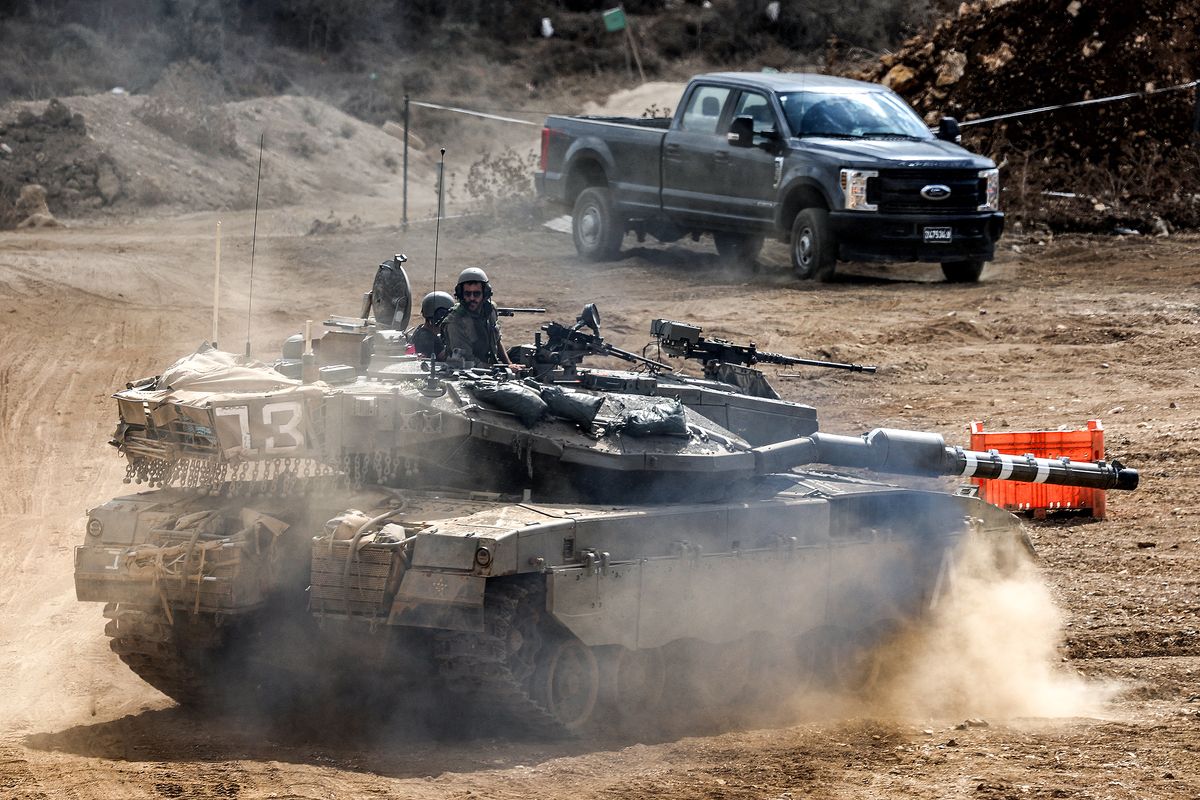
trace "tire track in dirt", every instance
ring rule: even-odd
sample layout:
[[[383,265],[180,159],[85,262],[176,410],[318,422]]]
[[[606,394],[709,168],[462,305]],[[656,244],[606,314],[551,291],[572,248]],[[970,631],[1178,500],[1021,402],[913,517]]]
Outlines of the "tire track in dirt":
[[[114,280],[104,280],[105,261],[88,261],[86,270],[78,267],[78,253],[66,254],[71,237],[50,235],[39,240],[32,237],[0,237],[10,247],[15,239],[36,254],[4,258],[0,304],[5,324],[0,336],[0,454],[0,487],[0,538],[6,557],[0,560],[0,717],[9,729],[26,730],[39,719],[79,719],[101,711],[112,713],[160,696],[135,680],[104,644],[99,606],[76,602],[72,574],[72,548],[82,539],[83,510],[123,491],[124,461],[105,443],[116,421],[115,405],[108,395],[131,378],[150,373],[185,349],[170,322],[189,312],[187,308],[163,308],[153,302],[167,295],[157,287],[170,277],[169,270],[153,271],[150,259],[128,259]],[[135,304],[115,295],[129,281],[146,289]]]

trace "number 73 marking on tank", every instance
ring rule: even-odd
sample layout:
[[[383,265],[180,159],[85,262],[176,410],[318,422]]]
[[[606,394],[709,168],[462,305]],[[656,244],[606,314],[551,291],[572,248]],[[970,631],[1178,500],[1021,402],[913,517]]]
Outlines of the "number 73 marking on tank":
[[[270,455],[293,453],[304,448],[305,440],[301,427],[303,420],[303,410],[301,401],[281,401],[264,404],[255,410],[254,431],[251,422],[251,407],[247,405],[219,407],[215,409],[215,416],[232,418],[237,423],[241,454],[248,456],[254,456],[259,454]]]

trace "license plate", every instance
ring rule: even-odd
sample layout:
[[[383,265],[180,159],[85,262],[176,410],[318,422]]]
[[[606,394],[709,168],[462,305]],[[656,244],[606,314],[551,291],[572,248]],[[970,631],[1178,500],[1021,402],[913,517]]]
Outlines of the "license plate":
[[[952,242],[953,236],[953,230],[949,227],[924,227],[923,232],[924,243],[947,243]]]

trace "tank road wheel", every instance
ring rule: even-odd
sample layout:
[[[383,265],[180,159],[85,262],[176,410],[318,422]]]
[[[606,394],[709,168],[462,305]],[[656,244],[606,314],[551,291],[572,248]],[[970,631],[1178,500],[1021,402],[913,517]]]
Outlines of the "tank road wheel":
[[[824,638],[826,675],[832,688],[854,694],[867,692],[875,686],[881,674],[883,666],[883,627],[863,635],[842,629],[828,629]]]
[[[797,277],[803,280],[814,279],[823,282],[829,282],[833,277],[836,266],[836,244],[830,230],[827,211],[819,208],[804,208],[795,216],[791,232],[791,257],[793,268]]]
[[[806,637],[783,639],[762,635],[753,640],[748,678],[749,688],[747,694],[748,718],[753,724],[780,719],[789,711],[789,702],[810,693],[816,682],[818,652]]]
[[[570,732],[580,732],[592,719],[599,693],[600,679],[598,664],[590,648],[575,639],[559,639],[545,647],[531,687],[531,696],[537,701]]]
[[[599,660],[601,679],[600,705],[605,718],[612,721],[618,728],[634,732],[651,722],[663,702],[667,673],[665,661],[661,649],[632,650],[622,646],[599,647]]]
[[[613,204],[610,190],[606,187],[589,187],[579,194],[574,206],[572,230],[573,238],[578,254],[586,260],[598,262],[615,260],[619,255],[624,235],[623,225],[617,217]]]
[[[661,702],[666,682],[666,668],[662,653],[659,649],[633,650],[619,646],[605,661],[605,700],[614,704],[623,703],[635,704],[641,707],[655,707]]]
[[[546,600],[543,587],[531,581],[499,581],[489,585],[485,593],[485,619],[483,632],[440,631],[435,640],[434,655],[443,685],[457,696],[464,714],[488,726],[497,722],[508,736],[517,733],[548,739],[584,730],[593,717],[600,688],[599,670],[592,650],[569,635],[545,613]]]
[[[716,249],[722,260],[733,266],[752,270],[757,268],[757,258],[763,246],[763,237],[731,233],[718,232],[713,234]]]
[[[942,262],[941,267],[946,281],[952,283],[971,283],[978,282],[985,265],[985,261],[978,259],[950,262]]]

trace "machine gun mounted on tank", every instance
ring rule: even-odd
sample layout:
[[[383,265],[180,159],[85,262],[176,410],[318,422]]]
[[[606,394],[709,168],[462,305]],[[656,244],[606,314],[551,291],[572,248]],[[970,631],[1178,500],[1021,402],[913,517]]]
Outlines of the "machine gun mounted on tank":
[[[878,367],[856,364],[810,359],[759,350],[753,342],[748,345],[738,345],[723,339],[703,336],[701,327],[688,323],[655,318],[651,324],[651,333],[661,349],[670,356],[698,360],[704,363],[707,375],[711,365],[726,364],[748,367],[761,363],[784,365],[815,366],[866,373],[875,373]]]
[[[569,327],[556,322],[551,322],[541,326],[541,331],[536,334],[534,345],[515,348],[512,355],[514,363],[520,363],[531,369],[536,377],[543,377],[556,367],[562,369],[564,379],[575,378],[577,364],[586,356],[608,356],[618,358],[640,366],[653,374],[673,371],[669,365],[617,347],[605,341],[600,334],[600,313],[594,304],[589,303],[584,308],[573,326]]]

